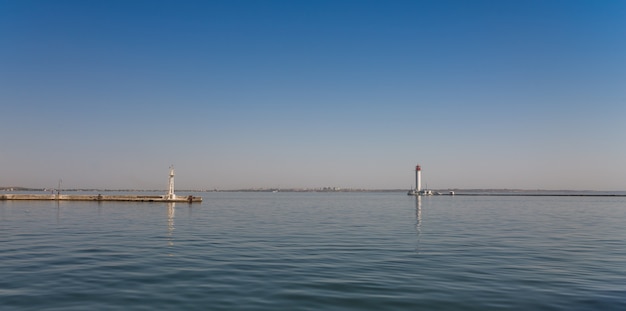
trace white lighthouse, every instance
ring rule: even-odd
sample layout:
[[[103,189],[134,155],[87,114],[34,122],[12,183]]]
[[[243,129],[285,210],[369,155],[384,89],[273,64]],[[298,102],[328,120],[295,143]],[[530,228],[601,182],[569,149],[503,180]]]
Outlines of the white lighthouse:
[[[418,164],[415,169],[415,175],[416,173],[415,179],[416,177],[416,181],[415,185],[416,185],[415,191],[418,195],[421,191],[421,166]]]
[[[176,195],[174,193],[174,169],[173,164],[171,167],[170,165],[169,182],[169,187],[166,199],[170,200],[174,200],[176,199]]]
[[[432,191],[427,189],[423,190],[422,191],[421,180],[421,167],[418,163],[415,168],[415,189],[410,190],[407,194],[410,195],[415,196],[428,195],[432,195],[433,193]]]

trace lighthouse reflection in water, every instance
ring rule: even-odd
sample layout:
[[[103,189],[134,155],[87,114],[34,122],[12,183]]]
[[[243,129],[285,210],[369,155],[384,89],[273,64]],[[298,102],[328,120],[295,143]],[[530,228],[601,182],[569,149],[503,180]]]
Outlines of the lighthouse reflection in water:
[[[416,245],[415,249],[416,253],[420,253],[420,240],[421,236],[422,208],[422,197],[418,195],[416,196],[415,197],[415,221],[416,241]]]
[[[175,203],[171,202],[173,203],[167,203],[167,227],[168,235],[167,233],[168,239],[168,246],[173,246],[174,244],[174,232],[175,228],[174,224],[175,212]]]

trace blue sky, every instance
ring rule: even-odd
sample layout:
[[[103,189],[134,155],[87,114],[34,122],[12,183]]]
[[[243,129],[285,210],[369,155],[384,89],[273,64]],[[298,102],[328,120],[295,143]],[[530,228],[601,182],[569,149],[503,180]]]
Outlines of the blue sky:
[[[432,188],[506,188],[596,190],[626,190],[626,1],[74,1],[0,1],[0,143],[0,186],[54,187],[61,177],[64,187],[154,189],[166,188],[168,165],[175,164],[178,188],[229,189],[256,187],[294,187],[407,188],[413,185],[413,167],[422,164],[424,181]]]

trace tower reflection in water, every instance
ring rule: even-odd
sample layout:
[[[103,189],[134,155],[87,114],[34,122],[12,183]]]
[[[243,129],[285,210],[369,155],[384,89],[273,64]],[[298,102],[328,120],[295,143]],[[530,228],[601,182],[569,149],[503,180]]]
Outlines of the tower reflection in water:
[[[174,244],[174,238],[173,233],[175,229],[174,225],[175,211],[175,203],[171,202],[172,203],[167,203],[168,223],[167,228],[168,226],[168,246],[173,246]]]
[[[422,201],[421,203],[422,198],[420,195],[416,195],[415,198],[415,227],[417,239],[416,240],[416,246],[415,250],[419,255],[420,251],[420,246],[421,230],[422,214],[421,216],[422,210]]]

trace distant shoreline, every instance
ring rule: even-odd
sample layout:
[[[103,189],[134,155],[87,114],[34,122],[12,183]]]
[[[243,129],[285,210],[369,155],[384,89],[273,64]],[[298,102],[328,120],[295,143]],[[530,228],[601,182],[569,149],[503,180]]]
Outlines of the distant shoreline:
[[[626,196],[626,191],[582,190],[547,190],[535,189],[531,190],[521,189],[462,189],[454,188],[452,189],[433,189],[432,191],[437,194],[447,195],[453,191],[455,195],[474,196],[573,196]],[[321,188],[257,188],[200,190],[194,189],[180,189],[176,191],[177,193],[194,192],[325,192],[371,192],[393,192],[404,193],[408,189],[361,189],[325,187]],[[164,189],[90,189],[86,188],[84,189],[61,189],[62,193],[73,192],[164,192]],[[16,187],[0,187],[0,192],[43,192],[56,193],[58,189],[46,188]]]

